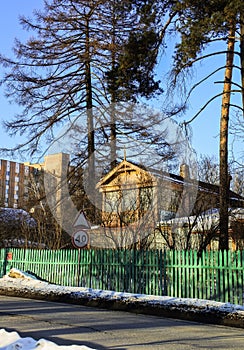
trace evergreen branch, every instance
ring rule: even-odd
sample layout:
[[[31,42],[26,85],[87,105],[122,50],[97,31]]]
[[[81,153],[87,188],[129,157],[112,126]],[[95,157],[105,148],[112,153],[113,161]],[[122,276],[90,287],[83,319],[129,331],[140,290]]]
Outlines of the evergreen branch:
[[[173,85],[177,84],[176,83],[177,78],[181,71],[187,68],[189,68],[195,63],[210,57],[222,54],[226,54],[229,52],[225,50],[226,51],[220,51],[211,53],[195,58],[195,59],[185,63],[179,67],[181,68],[173,69],[174,77],[173,81]],[[238,52],[234,52],[234,54],[240,55],[240,53]]]
[[[206,102],[206,103],[192,118],[188,121],[184,121],[183,123],[185,126],[189,124],[196,119],[201,112],[214,100],[218,97],[222,96],[223,94],[223,92],[220,93],[216,95]]]
[[[241,110],[243,113],[244,111],[244,110],[241,106],[234,104],[230,104],[230,106]]]
[[[241,92],[242,93],[244,89],[244,87],[241,85],[237,83],[233,82],[231,84],[236,86],[240,88],[242,90],[237,90],[234,92]],[[222,83],[223,85],[224,81],[217,81],[213,83],[216,83],[214,84]]]
[[[189,91],[185,101],[186,102],[188,101],[193,91],[200,85],[209,78],[219,71],[225,68],[225,66],[223,66],[216,69],[216,70],[211,72],[210,74],[206,76],[201,80],[192,86],[192,87]]]
[[[184,121],[183,123],[185,126],[189,124],[196,119],[201,112],[215,99],[218,97],[222,96],[225,93],[227,93],[240,92],[240,90],[232,90],[228,91],[222,92],[216,95],[207,101],[201,109],[188,121]],[[232,105],[230,106],[234,106],[236,107],[238,106]],[[243,110],[240,106],[239,108],[242,110]]]

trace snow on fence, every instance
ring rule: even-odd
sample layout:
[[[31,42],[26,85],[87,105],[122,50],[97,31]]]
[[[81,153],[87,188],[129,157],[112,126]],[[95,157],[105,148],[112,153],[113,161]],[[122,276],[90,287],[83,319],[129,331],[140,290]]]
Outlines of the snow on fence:
[[[39,278],[58,285],[86,287],[90,288],[142,294],[163,295],[184,298],[195,298],[206,299],[243,305],[244,277],[244,251],[230,251],[226,252],[216,251],[207,251],[199,258],[196,251],[144,250],[124,250],[120,249],[82,250],[46,250],[9,248],[0,250],[0,277],[13,267],[30,272]]]

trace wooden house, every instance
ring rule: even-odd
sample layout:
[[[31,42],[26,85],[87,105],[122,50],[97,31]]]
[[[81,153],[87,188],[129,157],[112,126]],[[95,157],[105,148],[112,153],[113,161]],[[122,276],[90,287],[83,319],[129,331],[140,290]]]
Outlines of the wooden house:
[[[134,164],[125,159],[109,172],[98,182],[97,187],[102,196],[102,226],[106,237],[110,236],[116,246],[120,246],[136,244],[138,246],[148,244],[152,247],[157,248],[166,245],[173,248],[175,241],[175,237],[173,237],[172,226],[177,227],[177,232],[178,236],[183,234],[189,235],[189,227],[185,224],[189,222],[188,218],[195,218],[209,211],[213,208],[218,208],[219,198],[219,186],[191,179],[187,165],[183,164],[178,175],[153,169],[148,169],[141,165]],[[230,207],[234,208],[243,207],[244,202],[242,197],[230,190]],[[190,233],[197,232],[191,229]],[[183,240],[178,237],[178,240]]]

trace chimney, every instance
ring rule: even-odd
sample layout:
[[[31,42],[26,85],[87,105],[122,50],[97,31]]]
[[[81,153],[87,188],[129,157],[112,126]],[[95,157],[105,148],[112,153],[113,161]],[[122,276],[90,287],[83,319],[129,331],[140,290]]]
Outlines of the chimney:
[[[183,163],[182,165],[181,163],[180,170],[180,176],[187,179],[188,178],[190,177],[189,166],[187,164]]]

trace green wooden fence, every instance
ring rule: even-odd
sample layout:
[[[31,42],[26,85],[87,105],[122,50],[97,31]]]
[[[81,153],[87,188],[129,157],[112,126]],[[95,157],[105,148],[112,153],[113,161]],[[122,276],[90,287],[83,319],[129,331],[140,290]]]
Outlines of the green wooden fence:
[[[146,251],[134,250],[115,250],[111,249],[95,250],[62,250],[58,251],[46,250],[16,249],[11,249],[12,255],[12,260],[5,261],[8,251],[0,248],[0,273],[1,277],[10,267],[15,267],[24,271],[29,271],[52,283],[67,286],[82,286],[91,288],[135,293],[159,295],[166,295],[174,297],[207,299],[238,304],[243,304],[244,279],[244,252],[240,251],[221,252],[217,251],[203,252],[202,257],[198,258],[196,251],[188,251],[150,250]]]

